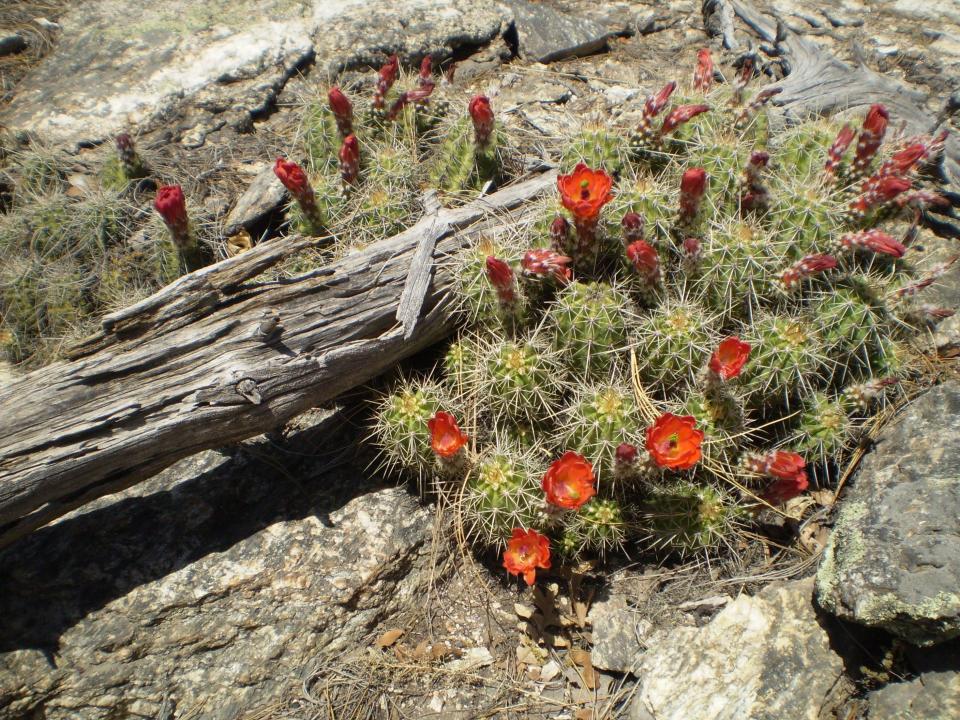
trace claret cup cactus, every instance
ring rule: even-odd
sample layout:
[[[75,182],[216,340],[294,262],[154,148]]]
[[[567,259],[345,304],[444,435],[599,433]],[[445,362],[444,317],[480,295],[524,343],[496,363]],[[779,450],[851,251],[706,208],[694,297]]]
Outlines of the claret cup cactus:
[[[467,533],[477,544],[502,550],[505,570],[531,583],[560,560],[642,550],[679,555],[721,551],[737,533],[787,506],[814,483],[831,483],[858,430],[897,388],[912,335],[938,319],[922,297],[943,268],[918,272],[923,251],[896,223],[943,199],[918,185],[920,172],[942,150],[944,137],[891,138],[886,108],[874,104],[861,119],[842,125],[816,119],[773,133],[766,109],[777,90],[752,89],[753,66],[748,62],[725,84],[706,49],[699,51],[691,85],[668,81],[647,98],[635,127],[590,127],[566,144],[555,195],[544,203],[543,216],[514,238],[484,238],[459,261],[457,290],[467,327],[447,352],[443,374],[430,385],[403,385],[383,401],[378,416],[378,437],[387,460],[457,496]],[[503,140],[486,98],[475,97],[459,127],[457,155],[436,166],[435,180],[478,177],[488,146]],[[430,450],[428,421],[439,411],[457,413],[469,442],[454,473]]]

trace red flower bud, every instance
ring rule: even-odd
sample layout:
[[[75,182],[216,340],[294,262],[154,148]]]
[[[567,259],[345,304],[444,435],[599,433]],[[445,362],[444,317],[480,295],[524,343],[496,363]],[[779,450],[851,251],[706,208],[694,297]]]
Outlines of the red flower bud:
[[[421,63],[418,78],[418,85],[422,86],[427,85],[433,86],[435,84],[432,78],[432,57],[428,53],[423,59]]]
[[[132,137],[127,133],[121,133],[116,136],[115,141],[117,149],[121,154],[128,152],[132,152],[134,148],[134,143]]]
[[[351,134],[344,138],[339,154],[341,177],[344,183],[351,186],[357,182],[359,175],[360,153],[359,143],[355,135]]]
[[[615,452],[615,462],[618,464],[632,464],[636,460],[638,453],[637,448],[633,445],[624,441],[623,443],[619,444]]]
[[[626,249],[626,256],[636,271],[647,285],[654,285],[660,281],[660,263],[657,251],[650,245],[642,240],[637,240],[629,245]]]
[[[685,260],[689,262],[696,262],[700,259],[702,251],[701,243],[699,239],[691,236],[684,239],[682,245]]]
[[[864,214],[878,205],[890,202],[899,195],[912,187],[912,182],[904,178],[893,176],[882,177],[874,175],[864,183],[862,194],[850,204],[850,209],[856,214]]]
[[[508,305],[512,303],[516,300],[515,288],[515,278],[514,273],[509,264],[504,261],[492,256],[486,257],[486,273],[497,294],[499,300],[502,305]]]
[[[785,271],[781,276],[781,281],[788,290],[793,288],[803,279],[811,276],[816,273],[835,268],[837,265],[837,259],[831,255],[825,254],[811,254],[806,256]]]
[[[520,263],[525,275],[536,277],[551,277],[563,285],[571,279],[572,274],[570,269],[567,265],[572,262],[571,258],[557,253],[548,249],[534,249],[526,252]]]
[[[703,168],[690,168],[684,172],[681,180],[680,195],[680,216],[682,221],[692,221],[697,215],[701,201],[706,191],[707,183],[707,174]]]
[[[698,115],[711,109],[709,106],[704,104],[693,104],[680,106],[671,111],[664,121],[660,131],[661,136],[665,136]]]
[[[185,232],[188,225],[188,219],[184,195],[182,189],[179,185],[160,186],[156,193],[154,207],[165,223],[176,236],[178,232]]]
[[[352,134],[353,110],[351,102],[339,87],[333,86],[328,93],[328,102],[336,121],[339,133],[343,137]]]
[[[399,61],[397,55],[393,54],[378,72],[373,101],[373,106],[376,111],[383,112],[385,101],[385,97],[395,82],[399,71]]]
[[[490,139],[494,126],[494,114],[488,97],[481,95],[477,95],[472,98],[469,104],[468,109],[474,126],[475,136],[475,141],[478,146],[483,147],[487,145]]]
[[[550,229],[551,247],[555,252],[562,253],[568,249],[570,225],[566,218],[558,215],[551,224]]]
[[[798,453],[776,450],[762,455],[750,454],[744,460],[744,464],[748,469],[776,480],[760,497],[772,504],[779,504],[799,495],[808,488],[808,480],[805,471],[805,461]]]
[[[714,67],[712,58],[709,49],[704,48],[697,51],[697,62],[694,73],[693,86],[696,91],[704,93],[709,92],[713,85],[714,81]]]
[[[888,125],[889,113],[882,104],[874,104],[870,108],[865,118],[858,140],[853,166],[854,172],[860,174],[870,165],[881,144]]]
[[[906,247],[901,243],[886,233],[878,229],[867,230],[849,233],[840,237],[839,246],[844,249],[850,249],[861,248],[870,250],[877,253],[889,255],[895,258],[902,258],[906,252]]]
[[[838,134],[828,151],[828,158],[824,166],[824,174],[826,178],[831,179],[835,176],[836,170],[840,163],[844,154],[854,138],[855,132],[851,125],[847,124],[838,133]]]
[[[623,217],[621,223],[623,234],[623,239],[626,246],[632,243],[643,239],[644,228],[645,224],[644,218],[639,214],[635,212],[626,212]]]
[[[308,178],[303,168],[293,161],[289,161],[278,157],[275,162],[274,169],[274,173],[287,190],[296,197],[299,197],[312,192]]]
[[[643,113],[645,117],[655,117],[664,108],[678,84],[674,81],[670,81],[655,95],[648,96],[646,100]]]

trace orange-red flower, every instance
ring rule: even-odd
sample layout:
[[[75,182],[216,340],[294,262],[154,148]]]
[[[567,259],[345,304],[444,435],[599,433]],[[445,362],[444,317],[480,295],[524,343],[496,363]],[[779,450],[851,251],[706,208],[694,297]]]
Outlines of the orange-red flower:
[[[434,452],[442,458],[454,457],[467,442],[468,438],[459,428],[453,415],[443,411],[438,411],[432,419],[428,420],[428,428],[431,434],[431,446]]]
[[[575,511],[586,503],[595,494],[594,481],[595,477],[592,466],[583,456],[572,451],[568,451],[559,459],[552,463],[542,480],[542,487],[546,494],[547,501],[554,506]]]
[[[596,219],[604,205],[614,198],[611,190],[613,182],[612,177],[603,170],[593,170],[583,163],[578,163],[571,174],[558,176],[557,182],[563,206],[572,213],[575,219],[579,221]]]
[[[549,542],[548,538],[533,530],[524,530],[515,528],[504,552],[503,567],[512,575],[522,575],[528,585],[534,585],[537,568],[550,569],[551,565]]]
[[[751,345],[734,336],[722,341],[711,357],[709,363],[709,369],[715,374],[724,380],[728,380],[737,377],[741,372],[749,357]]]
[[[691,416],[678,416],[664,412],[646,432],[646,447],[655,463],[660,467],[673,470],[682,470],[692,468],[701,458],[701,446],[704,436],[703,432],[695,427],[695,418]]]

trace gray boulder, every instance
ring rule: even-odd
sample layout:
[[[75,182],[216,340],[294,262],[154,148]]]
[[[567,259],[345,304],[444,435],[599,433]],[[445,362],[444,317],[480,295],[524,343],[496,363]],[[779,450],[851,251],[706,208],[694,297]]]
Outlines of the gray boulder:
[[[911,653],[910,662],[919,671],[918,676],[908,681],[893,682],[867,695],[869,720],[953,720],[960,717],[960,642],[954,642]]]
[[[210,451],[187,459],[132,491],[101,500],[39,531],[0,555],[0,720],[43,717],[49,720],[103,720],[110,718],[201,717],[214,720],[231,720],[291,696],[308,662],[365,646],[385,629],[392,615],[422,597],[428,578],[432,517],[405,488],[378,489],[363,485],[363,473],[349,463],[337,463],[336,450],[349,444],[336,433],[344,418],[336,415],[315,428],[328,444],[290,443],[282,454],[267,440],[226,455]],[[291,466],[290,459],[309,456],[315,460]]]
[[[817,574],[817,598],[822,607],[844,619],[883,629],[916,645],[926,646],[960,636],[960,384],[952,382],[934,388],[908,406],[904,414],[882,432],[873,451],[863,461],[840,510]]]
[[[828,634],[820,624],[812,602],[813,582],[812,578],[769,586],[754,597],[742,596],[731,603],[701,628],[681,628],[652,638],[635,674],[640,678],[630,714],[631,720],[818,720],[821,712],[841,702],[846,692],[843,661],[832,649]]]
[[[545,63],[566,58],[591,54],[605,48],[610,33],[599,24],[583,17],[575,17],[541,4],[536,4],[523,0],[504,0],[512,12],[518,52],[522,58],[535,62]]]

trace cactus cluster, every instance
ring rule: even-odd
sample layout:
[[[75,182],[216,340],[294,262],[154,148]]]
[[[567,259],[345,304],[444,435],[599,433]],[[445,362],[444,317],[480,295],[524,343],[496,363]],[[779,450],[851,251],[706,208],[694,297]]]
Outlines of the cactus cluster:
[[[751,88],[755,69],[748,59],[729,83],[719,83],[709,52],[703,50],[688,88],[672,81],[647,98],[637,127],[588,126],[566,142],[556,191],[529,232],[485,240],[465,254],[457,273],[467,329],[451,344],[438,385],[438,408],[456,408],[466,441],[458,450],[460,474],[435,475],[440,487],[458,488],[466,528],[479,545],[502,548],[506,571],[532,580],[554,557],[575,558],[634,548],[682,555],[706,553],[731,544],[737,532],[807,489],[810,472],[825,483],[862,425],[897,386],[912,335],[947,312],[916,309],[937,273],[917,270],[921,247],[911,245],[920,210],[944,199],[916,186],[921,170],[942,151],[944,136],[885,139],[888,113],[874,104],[858,126],[815,119],[774,134],[765,107],[777,90]],[[390,460],[421,476],[437,465],[436,456],[403,461],[387,408],[411,389],[401,386],[378,413],[379,443]]]

